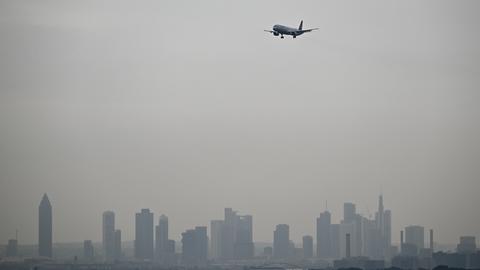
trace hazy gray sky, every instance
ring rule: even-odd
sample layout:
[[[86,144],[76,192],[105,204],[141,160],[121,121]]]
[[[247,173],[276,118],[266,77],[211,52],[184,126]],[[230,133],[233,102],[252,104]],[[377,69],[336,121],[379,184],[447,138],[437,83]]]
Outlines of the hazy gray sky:
[[[435,229],[438,242],[455,243],[460,235],[480,236],[480,108],[480,1],[70,1],[0,1],[0,242],[4,243],[20,229],[20,243],[35,243],[37,238],[37,208],[43,193],[48,192],[54,211],[54,242],[101,240],[101,213],[108,208],[116,212],[117,227],[123,230],[125,240],[134,239],[134,213],[147,206],[154,211],[156,223],[161,212],[169,217],[172,238],[178,239],[181,232],[196,225],[209,225],[209,220],[223,217],[223,207],[230,207],[253,216],[255,241],[272,241],[274,226],[279,223],[289,223],[293,240],[299,241],[304,233],[314,235],[315,220],[327,201],[336,223],[343,214],[343,201],[356,202],[358,212],[368,215],[375,213],[379,191],[383,189],[386,208],[392,209],[394,242],[398,240],[398,231],[406,225],[418,224]],[[306,27],[320,27],[318,31],[293,39],[282,40],[263,31],[278,23],[297,26],[302,18]]]

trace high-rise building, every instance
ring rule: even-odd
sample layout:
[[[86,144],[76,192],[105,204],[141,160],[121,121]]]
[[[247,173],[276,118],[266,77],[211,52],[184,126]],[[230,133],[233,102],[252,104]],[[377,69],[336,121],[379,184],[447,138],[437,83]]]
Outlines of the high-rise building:
[[[476,240],[474,236],[462,236],[461,238],[460,236],[460,241],[458,245],[457,246],[457,252],[459,253],[468,254],[475,253],[476,251]]]
[[[384,233],[384,210],[383,199],[383,195],[380,195],[379,197],[378,206],[378,210],[376,214],[376,219],[377,227],[379,230],[381,235],[385,234]]]
[[[49,257],[51,258],[53,254],[52,249],[52,207],[49,200],[47,195],[44,194],[39,206],[39,232],[38,251],[38,255],[44,257]]]
[[[349,240],[350,248],[349,248],[351,257],[352,256],[358,256],[360,255],[356,253],[356,249],[351,248],[356,246],[356,230],[355,223],[341,223],[339,226],[340,233],[339,235],[340,253],[340,257],[344,258],[347,257],[347,252],[346,254],[347,248],[347,235],[349,235]]]
[[[191,229],[186,231],[182,233],[182,240],[181,238],[182,246],[182,264],[187,265],[195,265],[197,264],[196,260],[195,237],[195,230]]]
[[[362,255],[366,256],[372,259],[382,259],[382,249],[380,245],[381,241],[381,236],[379,231],[377,228],[377,224],[376,220],[369,219],[364,217],[362,220],[363,233],[362,244]]]
[[[344,223],[351,223],[355,221],[356,213],[356,208],[355,204],[347,202],[348,203],[344,203],[344,220],[343,218]]]
[[[224,229],[224,221],[222,220],[212,220],[211,222],[210,231],[211,229],[210,237],[211,245],[210,250],[210,254],[211,258],[217,260],[222,258],[222,236]]]
[[[416,246],[417,250],[420,250],[424,248],[424,227],[420,226],[412,225],[411,226],[407,226],[405,229],[405,244],[410,244]]]
[[[103,221],[102,226],[102,242],[105,260],[110,262],[114,260],[115,256],[115,215],[113,211],[104,211],[102,217]]]
[[[135,244],[134,242],[135,250],[135,258],[143,260],[153,260],[154,254],[154,237],[153,230],[154,222],[153,218],[154,216],[152,212],[148,209],[142,209],[140,213],[136,213],[135,224]]]
[[[319,218],[317,218],[316,226],[317,240],[317,257],[322,258],[329,258],[332,256],[331,251],[331,215],[329,211],[325,211],[321,213]]]
[[[197,253],[198,262],[202,264],[207,262],[208,254],[208,244],[207,227],[203,226],[196,226],[195,229],[196,255]]]
[[[278,259],[282,259],[287,258],[290,256],[290,245],[289,230],[289,226],[286,224],[278,224],[274,232],[273,253],[273,257]]]
[[[235,233],[237,217],[236,212],[231,209],[233,208],[225,208],[224,213],[224,225],[222,239],[222,255],[223,259],[234,259],[234,253]]]
[[[348,258],[352,257],[351,256],[351,243],[350,234],[348,233],[345,235],[346,239],[346,253],[345,257]]]
[[[404,232],[402,229],[400,232],[400,251],[402,252],[403,247],[404,243]]]
[[[114,246],[114,258],[115,260],[119,260],[122,256],[122,243],[121,230],[117,229],[116,231],[115,229]]]
[[[85,260],[92,261],[94,258],[94,247],[91,240],[85,240],[84,243],[83,248],[83,252],[84,256],[83,256]]]
[[[351,236],[351,254],[358,257],[361,253],[362,247],[362,218],[359,214],[358,216],[355,204],[347,202],[343,206],[343,218],[342,223],[340,227],[351,227],[350,238]],[[340,244],[341,250],[344,250],[345,243],[341,241]],[[346,252],[342,252],[343,255]]]
[[[331,257],[336,259],[340,258],[340,224],[331,224],[330,229],[330,233],[331,239],[330,237],[331,245]]]
[[[371,258],[379,259],[384,258],[389,259],[391,256],[390,252],[391,250],[391,221],[392,215],[390,210],[385,210],[383,200],[383,195],[380,195],[378,199],[378,209],[375,214],[376,234],[376,242],[372,243],[375,247],[375,252]]]
[[[390,253],[392,245],[391,241],[392,241],[391,219],[392,219],[391,212],[390,210],[386,210],[385,209],[383,219],[384,217],[383,226],[384,227],[383,234],[383,246],[384,250],[383,254],[385,258],[390,259],[392,255]]]
[[[175,241],[170,239],[169,241],[168,239],[167,248],[167,253],[170,254],[175,254]]]
[[[225,208],[223,221],[217,220],[211,222],[211,251],[210,256],[214,259],[218,260],[220,259],[224,260],[235,259],[247,259],[252,258],[254,254],[253,232],[252,215],[237,215],[237,212],[232,210],[232,208]]]
[[[434,252],[434,242],[433,229],[430,229],[429,232],[429,248],[432,253]]]
[[[194,229],[188,230],[182,233],[182,263],[185,265],[194,265],[196,266],[201,265],[205,265],[207,261],[208,245],[207,228],[202,226],[198,226]]]
[[[306,258],[312,258],[313,256],[313,237],[309,235],[305,235],[307,236],[303,236],[302,240],[303,252],[303,257]]]
[[[168,232],[168,217],[164,215],[161,215],[159,219],[159,224],[156,226],[155,231],[156,238],[155,240],[156,256],[157,260],[161,260],[165,258],[165,256],[167,253],[167,248],[169,239]]]
[[[18,255],[18,241],[15,239],[10,239],[9,241],[8,239],[8,244],[6,248],[6,257],[17,257]]]
[[[269,246],[265,247],[264,246],[263,255],[263,256],[267,257],[268,260],[271,256],[272,258],[273,252],[273,248]]]
[[[166,255],[164,259],[162,260],[162,264],[166,266],[172,266],[177,265],[178,261],[177,255],[175,252],[175,246],[176,244],[174,240],[169,239],[167,243],[166,251]]]
[[[359,256],[363,255],[363,251],[362,248],[364,240],[363,226],[362,222],[363,218],[360,214],[356,214],[354,222],[355,232],[355,238],[354,243],[355,245],[351,247],[353,250],[353,254],[355,254]]]
[[[243,216],[237,216],[235,227],[234,257],[237,259],[248,259],[253,258],[254,254],[253,234],[253,230],[252,215],[245,215]]]
[[[351,241],[351,253],[353,256],[357,256],[361,255],[362,237],[361,216],[356,213],[356,208],[355,204],[347,202],[348,203],[344,203],[344,218],[341,223],[340,229],[348,227],[349,229],[348,233],[350,233]],[[341,240],[340,245],[342,253],[344,255],[345,242]]]

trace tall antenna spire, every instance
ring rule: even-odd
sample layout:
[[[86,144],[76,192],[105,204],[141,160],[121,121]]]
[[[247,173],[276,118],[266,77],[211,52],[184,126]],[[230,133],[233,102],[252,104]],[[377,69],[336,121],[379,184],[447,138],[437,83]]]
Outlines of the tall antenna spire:
[[[328,211],[328,200],[326,200],[325,203],[325,210]]]

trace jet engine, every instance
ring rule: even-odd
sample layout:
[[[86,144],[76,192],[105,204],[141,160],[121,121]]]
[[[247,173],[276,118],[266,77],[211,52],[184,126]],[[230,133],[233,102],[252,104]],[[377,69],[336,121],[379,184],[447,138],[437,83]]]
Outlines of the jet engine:
[[[273,32],[274,37],[275,36],[278,36],[280,34],[277,32]]]

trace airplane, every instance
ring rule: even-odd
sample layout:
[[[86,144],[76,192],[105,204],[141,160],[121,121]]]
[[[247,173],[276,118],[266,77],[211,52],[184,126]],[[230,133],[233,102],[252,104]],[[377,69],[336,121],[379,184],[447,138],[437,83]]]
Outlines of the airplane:
[[[304,33],[314,31],[312,30],[317,30],[318,28],[307,29],[303,30],[303,20],[302,20],[298,28],[298,29],[285,26],[281,25],[277,25],[279,24],[273,26],[272,30],[263,30],[271,33],[275,36],[279,36],[283,39],[285,34],[286,35],[290,35],[294,38]]]

